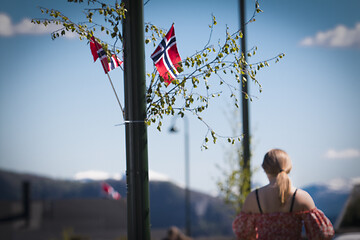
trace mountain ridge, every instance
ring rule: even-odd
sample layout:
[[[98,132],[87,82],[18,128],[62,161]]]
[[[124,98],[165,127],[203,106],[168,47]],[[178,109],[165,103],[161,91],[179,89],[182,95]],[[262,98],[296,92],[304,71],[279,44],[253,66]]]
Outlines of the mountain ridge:
[[[23,181],[30,181],[31,189],[31,199],[34,201],[45,201],[73,199],[107,198],[106,194],[102,192],[101,185],[104,180],[96,180],[83,182],[73,180],[53,179],[36,175],[20,173],[16,173],[8,171],[0,170],[0,189],[4,189],[3,194],[0,195],[0,200],[11,201],[21,201],[21,186]],[[219,198],[195,191],[191,191],[191,214],[192,232],[193,236],[197,236],[232,235],[231,223],[235,213]],[[157,229],[165,229],[171,226],[176,226],[183,228],[185,224],[185,190],[176,184],[166,181],[152,181],[149,183],[151,218],[151,227]],[[113,187],[124,198],[126,198],[126,182],[122,180],[109,179],[105,181]]]
[[[17,201],[21,200],[21,187],[22,181],[28,181],[32,184],[31,195],[33,200],[52,200],[82,198],[107,198],[106,194],[101,191],[101,183],[105,181],[113,187],[124,198],[126,198],[126,184],[125,179],[118,180],[114,179],[100,180],[75,180],[55,179],[32,174],[22,173],[18,173],[0,169],[0,188],[3,192],[0,196],[0,200]],[[231,223],[235,213],[230,207],[226,205],[220,197],[215,197],[205,193],[191,190],[191,217],[194,235],[232,235]],[[180,227],[184,227],[185,219],[184,208],[185,210],[185,189],[171,181],[157,180],[149,182],[151,218],[152,228],[167,228],[173,225]],[[351,180],[339,180],[345,187],[338,183],[337,188],[330,184],[326,184],[322,183],[309,185],[302,188],[312,196],[317,207],[323,211],[334,224],[344,205],[350,193]]]

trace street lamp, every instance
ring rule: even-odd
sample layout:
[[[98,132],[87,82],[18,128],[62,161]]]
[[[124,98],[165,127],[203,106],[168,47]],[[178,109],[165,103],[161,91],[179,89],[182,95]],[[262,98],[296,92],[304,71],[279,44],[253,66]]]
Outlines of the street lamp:
[[[243,166],[243,170],[250,172],[250,137],[249,114],[249,100],[246,96],[248,93],[248,83],[247,81],[248,77],[245,70],[242,74],[242,79],[246,79],[241,84],[241,93],[240,91],[242,102],[242,108],[243,132],[244,136],[243,145],[243,157],[244,161]],[[246,31],[245,24],[246,26],[245,19],[245,0],[239,0],[240,14],[240,25],[243,36],[241,39],[241,52],[245,54],[243,54],[245,62],[246,62],[246,34],[245,29]],[[248,188],[247,186],[246,192],[250,192],[251,180],[249,177],[247,184]]]
[[[185,171],[185,224],[186,234],[187,236],[191,236],[191,210],[190,205],[191,207],[190,198],[190,192],[189,188],[190,182],[190,178],[189,174],[190,170],[189,165],[189,125],[188,118],[185,116],[183,117],[184,121],[184,143]],[[172,133],[177,133],[178,131],[175,127],[175,122],[177,118],[174,118],[173,124],[171,126],[169,130]]]

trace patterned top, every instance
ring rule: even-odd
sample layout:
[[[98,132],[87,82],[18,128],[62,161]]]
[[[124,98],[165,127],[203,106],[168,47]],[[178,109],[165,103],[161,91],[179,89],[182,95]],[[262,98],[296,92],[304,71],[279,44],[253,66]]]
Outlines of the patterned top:
[[[304,223],[306,234],[309,240],[323,240],[332,239],[334,232],[333,226],[330,221],[321,210],[315,208],[311,210],[299,212],[294,212],[262,213],[247,213],[241,212],[235,219],[232,226],[234,232],[238,239],[251,240],[255,239],[268,240],[294,240],[301,239],[302,225]]]

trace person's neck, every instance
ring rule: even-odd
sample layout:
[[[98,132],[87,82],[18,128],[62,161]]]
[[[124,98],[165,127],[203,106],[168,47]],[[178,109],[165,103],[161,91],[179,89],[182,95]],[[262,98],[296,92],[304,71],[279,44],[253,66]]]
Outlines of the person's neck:
[[[276,176],[274,176],[268,175],[269,182],[268,186],[276,186]]]

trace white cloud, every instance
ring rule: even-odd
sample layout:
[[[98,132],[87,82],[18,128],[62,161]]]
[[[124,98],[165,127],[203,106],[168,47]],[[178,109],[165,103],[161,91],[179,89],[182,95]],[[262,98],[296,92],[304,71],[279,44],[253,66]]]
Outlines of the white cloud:
[[[360,48],[360,22],[358,22],[354,28],[348,28],[343,25],[339,25],[332,29],[325,32],[318,32],[315,36],[306,38],[301,41],[299,45],[306,46],[314,46],[333,47],[337,47],[341,48],[345,47],[350,48]]]
[[[327,183],[328,188],[333,191],[342,191],[340,190],[350,191],[352,188],[352,180],[347,179],[343,178],[334,178],[336,179],[329,180]]]
[[[360,150],[356,149],[350,149],[340,150],[338,151],[333,149],[329,149],[325,154],[325,157],[329,159],[349,159],[356,158],[360,157]]]
[[[352,178],[336,178],[328,180],[320,185],[323,185],[327,187],[328,188],[324,191],[331,191],[342,192],[344,193],[349,192],[352,190],[354,186],[360,183],[360,177],[354,177]]]
[[[13,30],[11,20],[7,15],[0,13],[0,36],[9,36],[13,35]]]
[[[17,35],[32,35],[49,34],[59,29],[60,25],[53,24],[49,24],[49,25],[45,27],[44,25],[33,24],[30,19],[26,18],[25,18],[20,22],[17,24],[13,24],[11,19],[7,14],[1,13],[0,14],[0,36],[7,37],[9,37]],[[65,37],[70,38],[72,38],[76,36],[75,34],[71,32],[67,32],[65,36]]]

